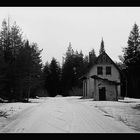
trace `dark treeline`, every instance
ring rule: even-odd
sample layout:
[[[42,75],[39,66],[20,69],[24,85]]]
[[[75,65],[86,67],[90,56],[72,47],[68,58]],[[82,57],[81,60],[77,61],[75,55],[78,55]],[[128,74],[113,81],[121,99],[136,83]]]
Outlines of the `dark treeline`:
[[[82,81],[78,79],[86,73],[89,68],[93,65],[97,57],[95,53],[94,48],[88,52],[90,53],[84,56],[82,50],[80,52],[73,50],[71,43],[70,42],[63,59],[62,65],[53,57],[50,63],[46,60],[45,66],[42,64],[41,55],[42,50],[39,50],[37,43],[30,43],[28,39],[24,39],[20,28],[15,22],[11,25],[3,19],[2,26],[0,32],[0,93],[0,98],[4,99],[8,99],[10,101],[16,100],[19,101],[28,101],[29,97],[44,96],[51,96],[53,97],[59,94],[64,96],[77,95],[82,95]],[[123,50],[123,56],[120,57],[121,62],[116,62],[120,69],[121,73],[122,92],[122,96],[126,96],[131,97],[140,98],[139,90],[140,84],[140,73],[139,75],[140,67],[140,39],[139,30],[137,24],[135,23],[131,32],[128,38],[127,46]],[[102,38],[99,54],[103,51],[105,51],[103,39]]]
[[[140,69],[140,34],[139,29],[137,24],[135,23],[132,29],[128,38],[127,45],[123,50],[123,57],[122,55],[121,59],[125,68],[123,70],[123,74],[124,72],[126,79],[125,77],[126,89],[126,96],[130,97],[139,98],[140,98],[139,88],[140,86],[140,73],[139,75]]]
[[[6,22],[6,20],[3,20],[2,25],[2,27],[0,31],[0,78],[0,97],[4,99],[13,100],[23,101],[24,100],[28,100],[29,97],[34,95],[40,85],[39,83],[39,79],[41,76],[41,68],[42,66],[40,54],[41,54],[41,50],[39,50],[37,45],[36,43],[32,43],[30,44],[28,40],[23,39],[21,29],[17,25],[15,21],[13,25],[9,25],[9,22]]]
[[[42,77],[43,85],[43,89],[45,90],[48,95],[53,97],[56,96],[59,92],[60,94],[60,89],[61,73],[61,69],[59,64],[55,58],[52,58],[52,60],[50,64],[47,62],[44,67],[43,70]]]
[[[69,45],[67,48],[67,50],[64,57],[63,58],[63,62],[61,67],[58,61],[54,58],[52,58],[52,60],[49,65],[48,61],[44,66],[43,70],[44,84],[44,88],[49,92],[47,93],[51,96],[55,96],[58,94],[60,94],[64,96],[75,95],[82,95],[82,81],[78,79],[87,71],[87,70],[90,65],[92,65],[93,64],[89,62],[94,62],[94,59],[96,59],[96,57],[94,49],[90,51],[90,59],[92,59],[93,60],[89,61],[89,57],[83,55],[82,51],[78,52],[77,49],[75,52],[72,48],[71,43],[69,43]]]
[[[91,66],[96,58],[94,48],[89,52],[91,61],[89,63],[89,57],[83,55],[82,51],[78,52],[73,50],[70,43],[68,47],[65,56],[63,57],[63,61],[62,65],[53,57],[50,63],[46,62],[45,66],[42,64],[41,55],[42,50],[39,50],[37,43],[30,43],[29,40],[23,38],[22,32],[19,26],[15,22],[11,25],[5,20],[3,20],[2,25],[0,32],[0,63],[1,61],[0,70],[0,98],[4,99],[8,99],[10,101],[28,101],[29,97],[44,96],[50,96],[55,97],[58,93],[64,96],[73,95],[82,95],[82,83],[79,79],[87,70],[89,66]]]

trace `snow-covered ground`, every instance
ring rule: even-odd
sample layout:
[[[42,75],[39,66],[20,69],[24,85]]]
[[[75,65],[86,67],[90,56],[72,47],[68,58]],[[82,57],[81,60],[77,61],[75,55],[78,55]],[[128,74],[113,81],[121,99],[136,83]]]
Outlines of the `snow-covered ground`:
[[[125,98],[124,100],[119,100],[118,102],[114,101],[93,101],[93,99],[83,99],[79,96],[75,97],[74,96],[68,97],[57,96],[55,97],[44,97],[37,99],[30,99],[30,103],[0,103],[0,133],[140,133],[140,99]]]
[[[94,102],[94,106],[101,110],[101,111],[105,112],[106,116],[112,117],[119,121],[121,121],[125,123],[125,124],[138,131],[140,131],[140,99],[128,98],[123,99],[125,100],[120,100],[117,102],[111,102],[107,101],[109,102],[103,101],[102,102],[100,101]]]
[[[19,102],[11,103],[0,103],[0,129],[1,129],[6,126],[10,123],[11,123],[12,120],[16,119],[16,117],[20,114],[22,114],[22,111],[28,110],[29,109],[33,107],[33,106],[37,106],[39,102],[40,103],[44,102],[45,98],[41,98],[39,99],[30,99],[30,102],[32,103],[23,103]]]

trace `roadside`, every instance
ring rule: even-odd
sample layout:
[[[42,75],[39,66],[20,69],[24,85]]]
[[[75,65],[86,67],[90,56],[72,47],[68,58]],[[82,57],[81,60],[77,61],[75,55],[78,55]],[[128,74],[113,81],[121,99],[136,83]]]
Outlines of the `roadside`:
[[[124,123],[131,128],[140,132],[140,99],[128,98],[123,99],[125,100],[113,101],[94,101],[90,99],[87,99],[87,101],[82,103],[85,103],[87,105],[92,107],[92,106],[97,108],[101,111],[104,112],[105,116],[114,118],[115,120],[120,121]]]
[[[22,114],[22,112],[26,112],[26,110],[29,110],[35,106],[37,106],[39,102],[39,104],[40,104],[44,102],[45,99],[46,101],[46,98],[42,98],[38,99],[30,99],[30,102],[28,103],[17,102],[13,103],[0,103],[0,130],[6,126],[10,123],[17,118],[18,115]]]
[[[140,126],[140,109],[139,111],[140,100],[136,101],[130,99],[120,100],[119,102],[109,101],[93,101],[93,99],[83,99],[79,96],[64,97],[58,96],[53,98],[49,97],[34,99],[30,99],[30,103],[18,103],[20,102],[12,103],[4,103],[0,104],[0,111],[5,112],[6,115],[0,117],[0,133],[10,133],[12,132],[17,133],[136,133],[140,132],[139,128]]]

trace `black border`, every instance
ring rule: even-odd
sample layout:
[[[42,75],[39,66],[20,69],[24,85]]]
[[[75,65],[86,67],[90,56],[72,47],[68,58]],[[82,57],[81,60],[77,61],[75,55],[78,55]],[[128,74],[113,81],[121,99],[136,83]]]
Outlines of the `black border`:
[[[139,1],[129,0],[89,0],[1,0],[0,5],[0,7],[140,7],[140,0]],[[134,140],[134,136],[138,136],[137,134],[131,133],[114,133],[116,134],[108,133],[91,133],[93,134],[83,133],[85,134],[79,133],[59,134],[55,133],[50,134],[38,133],[25,133],[20,134],[15,133],[11,134],[2,134],[1,132],[0,137],[2,139],[4,139],[9,137],[9,139],[13,139],[15,140],[17,137],[17,139],[22,138],[22,139],[26,138],[31,140],[33,135],[33,139],[42,139],[40,138],[47,139],[53,138],[56,139],[60,139],[60,140],[64,138],[65,140],[67,139],[71,139],[73,136],[73,138],[78,140],[79,138],[82,139],[86,139],[91,138],[95,140],[95,139],[99,138],[106,139],[110,138],[111,140],[114,139],[120,138],[123,139],[127,139],[127,137],[132,138],[132,136]]]
[[[138,7],[140,6],[140,2],[139,0],[135,1],[137,0],[1,0],[0,4],[0,8],[1,6],[8,7],[6,6],[11,7],[25,7],[23,6],[28,7],[49,7],[47,6],[52,7],[78,7],[76,6],[85,7],[85,6],[92,7],[117,7],[115,6],[120,7],[124,6],[127,7],[131,7],[135,6]]]

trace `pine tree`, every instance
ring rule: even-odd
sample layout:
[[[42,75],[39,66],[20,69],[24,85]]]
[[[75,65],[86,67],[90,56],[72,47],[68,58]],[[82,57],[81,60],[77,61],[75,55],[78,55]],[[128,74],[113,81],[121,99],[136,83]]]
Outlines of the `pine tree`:
[[[126,67],[127,83],[127,91],[128,91],[127,95],[130,97],[140,97],[140,95],[138,91],[139,91],[140,81],[139,70],[140,72],[140,52],[139,48],[140,44],[140,38],[138,25],[135,23],[130,34],[128,38],[128,43],[127,41],[128,46],[124,48],[123,53],[124,51],[124,56],[123,54],[124,60],[124,64],[128,67]]]
[[[103,53],[104,52],[105,52],[104,44],[103,37],[101,43],[101,44],[99,52],[99,55]]]
[[[51,80],[50,78],[51,88],[50,86],[51,90],[50,92],[52,93],[49,93],[53,96],[57,96],[55,95],[60,94],[60,79],[61,69],[59,64],[55,58],[53,57],[50,64],[49,69],[50,67],[50,76]]]
[[[40,88],[41,88],[41,83],[40,79],[42,71],[41,72],[42,67],[42,63],[41,56],[40,57],[42,50],[39,50],[37,43],[32,43],[31,46],[31,57],[32,61],[31,76],[31,96],[35,97],[36,95],[37,90]]]
[[[7,83],[6,77],[6,73],[5,73],[7,66],[4,59],[4,52],[2,46],[0,46],[0,97],[4,98],[5,97],[7,96],[8,98],[8,93],[5,92],[6,88],[6,81]]]
[[[76,50],[76,51],[73,50],[71,46],[68,46],[64,60],[64,62],[62,66],[62,78],[61,83],[62,81],[62,87],[63,95],[66,96],[71,95],[75,95],[79,92],[74,92],[76,88],[77,89],[80,90],[78,89],[82,88],[82,82],[78,79],[83,75],[85,68],[85,64],[84,66],[85,62],[84,64],[83,54],[81,50],[80,53]]]
[[[44,89],[46,89],[49,95],[50,96],[54,97],[55,96],[58,94],[62,94],[60,93],[61,91],[60,83],[61,77],[61,69],[59,64],[57,60],[53,57],[50,64],[47,62],[46,63],[43,69],[43,85]]]
[[[6,97],[12,98],[14,90],[15,90],[15,63],[14,63],[15,61],[14,56],[15,56],[13,52],[14,49],[17,44],[17,46],[19,45],[15,42],[17,39],[17,37],[20,38],[18,35],[21,33],[17,32],[19,31],[15,32],[11,29],[16,29],[17,27],[12,26],[12,27],[7,23],[5,19],[4,19],[2,23],[2,28],[0,34],[0,45],[3,50],[3,58],[6,65],[5,72],[4,71],[5,78],[4,76],[5,82],[4,81],[5,85],[6,88],[5,91],[7,94],[10,94]],[[13,37],[15,38],[13,41]],[[14,36],[13,34],[14,32]],[[15,36],[16,34],[16,38]]]
[[[138,61],[140,52],[139,48],[140,46],[140,38],[138,25],[135,23],[131,32],[130,33],[128,40],[128,46],[125,48],[124,48],[123,52],[124,50],[124,62],[127,66],[132,65],[133,65],[137,64],[139,60]]]
[[[72,58],[74,54],[74,52],[72,48],[71,43],[69,43],[69,47],[68,45],[67,50],[65,54],[65,57],[63,57],[62,71],[61,80],[61,86],[62,94],[65,96],[69,95],[68,94],[68,90],[70,90],[71,86],[72,76],[73,78],[72,74],[73,70],[72,63]]]
[[[16,66],[17,58],[17,57],[19,54],[20,49],[22,48],[24,44],[23,45],[22,32],[20,28],[16,23],[15,21],[14,23],[11,27],[9,24],[10,31],[10,35],[9,39],[10,41],[10,45],[9,47],[11,51],[11,55],[9,67],[10,73],[9,73],[11,78],[10,79],[10,83],[12,83],[11,85],[12,95],[13,93],[12,98],[20,99],[18,98],[21,96],[19,90],[19,86],[20,88],[19,84],[21,80],[20,78],[19,80],[19,76],[17,72],[17,69],[20,69]]]
[[[15,21],[11,28],[11,36],[10,37],[11,45],[12,53],[15,61],[17,55],[19,54],[19,50],[23,45],[24,43],[22,35],[22,32],[20,28],[16,23]]]
[[[41,66],[42,68],[40,53],[42,52],[38,48],[36,43],[29,44],[29,41],[24,41],[22,37],[22,33],[20,28],[16,25],[16,21],[12,26],[10,24],[5,21],[7,20],[3,20],[2,24],[2,28],[0,32],[0,60],[2,65],[4,66],[0,66],[0,83],[2,83],[0,86],[1,93],[7,98],[9,99],[13,99],[21,100],[25,97],[27,97],[27,93],[30,93],[30,88],[32,90],[38,87],[39,83],[39,79],[41,72]],[[24,93],[26,93],[25,95],[24,97]],[[26,81],[31,81],[29,82]],[[30,87],[29,84],[29,83],[30,83]]]
[[[48,92],[47,93],[50,97],[51,95],[50,94],[51,86],[50,79],[51,79],[50,75],[51,71],[50,73],[50,67],[49,62],[46,62],[43,68],[42,73],[42,85],[44,90]]]

